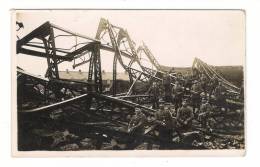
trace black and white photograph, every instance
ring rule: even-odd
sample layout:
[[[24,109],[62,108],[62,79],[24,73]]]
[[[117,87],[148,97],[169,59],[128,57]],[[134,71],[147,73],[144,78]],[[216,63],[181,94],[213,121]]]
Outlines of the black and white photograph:
[[[12,69],[13,73],[12,88],[14,92],[12,118],[12,144],[17,153],[39,151],[46,153],[54,151],[61,152],[79,152],[90,155],[94,152],[103,151],[110,153],[126,151],[130,152],[147,151],[150,155],[157,151],[166,151],[171,155],[181,150],[191,151],[195,154],[205,150],[211,152],[222,150],[244,153],[246,145],[245,138],[245,69],[245,12],[241,10],[15,10],[13,14],[12,28],[13,40]]]

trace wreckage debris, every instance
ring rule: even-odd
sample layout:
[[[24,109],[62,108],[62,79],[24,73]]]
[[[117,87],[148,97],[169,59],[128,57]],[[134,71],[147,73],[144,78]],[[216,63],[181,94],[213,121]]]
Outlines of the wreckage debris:
[[[17,71],[18,137],[18,150],[54,150],[65,151],[88,150],[123,150],[192,149],[244,149],[244,102],[243,91],[220,74],[211,66],[196,58],[191,69],[184,73],[178,73],[173,68],[169,71],[164,70],[144,43],[137,50],[134,43],[125,29],[112,25],[107,19],[101,19],[95,39],[67,30],[48,22],[45,23],[17,41],[17,55],[24,54],[47,59],[48,66],[46,77],[36,76],[18,67]],[[71,80],[60,78],[58,67],[60,63],[73,61],[73,69],[83,64],[89,63],[89,70],[85,80]],[[113,63],[113,76],[111,84],[103,86],[100,50],[105,50],[116,54]],[[55,41],[65,34],[84,40],[86,44],[78,46],[76,42],[74,49],[65,52],[66,48],[55,48]],[[129,76],[128,81],[118,81],[117,76],[117,60]],[[142,60],[137,57],[144,53],[155,68],[152,69],[144,66]],[[49,40],[43,36],[42,43],[37,45],[32,41],[42,34],[49,36]],[[128,44],[128,48],[123,49],[120,45],[123,40]],[[54,37],[53,33],[57,29],[64,34]],[[110,43],[104,43],[102,37],[108,35]],[[129,64],[124,64],[123,57],[130,60]],[[140,69],[132,68],[134,63],[138,65]],[[114,32],[119,33],[117,37]],[[127,49],[132,53],[126,52]]]

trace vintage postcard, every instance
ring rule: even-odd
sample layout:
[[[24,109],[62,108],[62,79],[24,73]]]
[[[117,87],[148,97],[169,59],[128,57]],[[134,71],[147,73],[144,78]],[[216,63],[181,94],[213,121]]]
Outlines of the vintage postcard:
[[[23,157],[86,156],[216,156],[241,156],[245,154],[246,141],[244,92],[245,76],[245,11],[241,10],[12,10],[12,139],[12,156]]]

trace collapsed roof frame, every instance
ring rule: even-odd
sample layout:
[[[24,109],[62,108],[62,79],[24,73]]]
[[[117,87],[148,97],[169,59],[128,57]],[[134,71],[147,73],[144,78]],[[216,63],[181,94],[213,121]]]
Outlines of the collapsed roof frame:
[[[140,63],[137,56],[137,52],[135,50],[133,42],[130,38],[126,30],[115,26],[112,26],[119,29],[120,33],[117,40],[110,31],[111,40],[114,41],[114,47],[102,45],[98,39],[93,39],[89,37],[82,35],[60,27],[49,22],[46,22],[21,39],[17,40],[17,53],[25,54],[38,57],[47,58],[48,68],[45,76],[49,79],[43,79],[47,83],[54,82],[64,86],[69,84],[69,81],[65,81],[59,77],[58,70],[58,64],[67,61],[72,61],[82,56],[87,52],[92,52],[91,58],[87,61],[81,63],[80,65],[84,64],[89,62],[89,70],[87,86],[91,86],[92,77],[93,71],[93,66],[95,66],[94,71],[95,88],[94,93],[98,93],[102,93],[102,79],[101,68],[100,53],[100,49],[104,49],[115,53],[116,59],[122,59],[122,56],[124,56],[131,59],[129,65],[125,66],[122,62],[123,67],[130,73],[134,70],[140,73],[138,78],[134,73],[130,78],[134,78],[136,82],[138,80],[144,82],[148,82],[152,78],[160,81],[162,80],[148,73],[136,70],[130,67],[133,62],[136,61]],[[55,45],[55,39],[60,36],[71,36],[80,37],[85,39],[89,41],[88,43],[74,50],[69,52],[62,48],[57,48]],[[132,52],[128,53],[121,50],[115,41],[120,41],[125,38],[131,42]],[[97,33],[96,38],[100,38],[98,36],[103,30],[99,28],[105,25],[101,25],[105,23],[111,31],[113,31],[111,26],[109,22],[105,22],[101,19],[100,25]],[[28,78],[33,78],[38,80],[38,77],[21,70],[17,71]],[[121,97],[115,99],[121,103],[120,98],[125,98],[129,97],[128,99],[143,97],[148,97],[144,95],[142,96],[132,96],[131,97],[129,93],[125,96]],[[54,30],[57,29],[68,34],[66,35],[60,35],[54,36]],[[39,43],[30,42],[34,39],[38,39],[42,41],[42,45],[39,45]],[[41,107],[35,110],[45,110],[45,107]],[[133,86],[132,84],[128,92],[132,92],[131,91]],[[116,76],[116,66],[113,71]],[[143,67],[143,71],[144,70],[150,69]],[[36,50],[40,48],[44,51]],[[92,100],[88,100],[89,105]],[[139,105],[134,103],[133,102],[134,106]],[[43,89],[48,89],[47,86]],[[142,75],[144,78],[140,79]],[[92,88],[89,89],[91,90],[93,94]],[[59,54],[63,52],[63,55]],[[112,100],[108,98],[107,100]]]
[[[208,79],[212,79],[213,77],[217,77],[217,78],[224,86],[229,92],[237,95],[238,93],[239,95],[240,88],[239,88],[233,84],[228,81],[217,72],[209,65],[204,62],[198,58],[195,58],[193,62],[192,69],[196,68],[199,72],[205,74],[205,75]]]
[[[87,53],[91,52],[91,55],[88,61],[91,62],[89,67],[88,82],[92,82],[93,74],[94,72],[94,82],[96,86],[96,92],[102,92],[102,77],[101,72],[100,49],[100,43],[99,41],[83,35],[76,33],[70,31],[53,24],[49,22],[46,22],[21,39],[17,41],[17,53],[20,53],[38,57],[46,58],[48,66],[45,77],[52,79],[60,79],[59,74],[58,65],[63,62],[68,61],[70,62],[85,55]],[[75,46],[73,46],[74,50],[69,50],[65,48],[56,48],[56,41],[58,37],[63,37],[68,36],[79,38],[83,38],[87,42],[78,44],[77,42]],[[59,30],[66,35],[59,35],[55,36],[54,30]],[[36,39],[42,42],[31,42]],[[76,48],[81,45],[84,45],[78,48]]]
[[[82,61],[80,64],[73,65],[75,67],[89,62],[89,68],[88,83],[93,83],[92,82],[92,76],[94,72],[94,83],[95,89],[84,93],[82,93],[78,96],[63,100],[59,102],[27,110],[22,110],[19,114],[39,113],[51,111],[68,106],[72,106],[77,102],[81,102],[84,104],[82,110],[90,110],[94,99],[98,101],[94,109],[96,111],[101,109],[105,110],[104,108],[109,105],[108,103],[133,109],[137,107],[142,108],[145,114],[151,116],[156,111],[145,106],[130,101],[129,99],[135,99],[141,97],[150,97],[145,95],[137,95],[131,96],[132,90],[134,85],[137,81],[146,82],[154,81],[159,82],[163,81],[162,77],[156,75],[157,73],[166,74],[159,70],[159,64],[154,57],[151,57],[150,61],[158,66],[156,70],[150,69],[143,66],[141,61],[138,57],[138,53],[140,53],[140,49],[145,49],[140,47],[139,52],[135,49],[134,43],[125,29],[112,25],[106,19],[101,20],[96,36],[96,40],[83,35],[75,33],[47,22],[34,30],[23,38],[17,41],[17,53],[27,54],[33,56],[46,58],[48,63],[48,69],[46,73],[47,79],[37,77],[20,70],[17,72],[42,83],[47,86],[50,82],[56,81],[65,88],[68,84],[71,88],[71,83],[69,80],[66,85],[59,77],[58,72],[58,64],[67,61],[72,61],[83,56],[88,52],[92,52],[90,59]],[[105,95],[102,91],[102,80],[100,54],[100,49],[106,50],[115,53],[113,64],[113,83],[116,84],[116,65],[118,61],[129,74],[131,85],[125,96],[118,96],[116,93],[116,85],[113,85],[113,91],[112,96]],[[69,35],[84,38],[89,41],[88,43],[79,48],[75,48],[75,50],[70,52],[62,50],[55,45],[55,37],[53,31],[55,28],[66,33]],[[100,43],[101,33],[105,31],[109,34],[112,45],[110,46]],[[129,44],[131,52],[126,52],[120,49],[120,45],[124,38]],[[35,38],[42,40],[44,45],[42,46],[31,44],[30,41]],[[138,70],[132,67],[133,62],[137,62],[140,66],[142,70]],[[122,60],[123,56],[130,59],[130,64],[124,64]],[[153,56],[146,45],[144,44],[146,47],[146,54]],[[36,51],[37,47],[45,50],[42,52]],[[116,28],[119,31],[117,35],[114,34]],[[97,104],[102,101],[106,102],[102,104]],[[30,50],[24,46],[31,47]],[[87,83],[87,88],[91,87]],[[90,113],[95,115],[95,112]],[[116,122],[116,119],[111,121]]]

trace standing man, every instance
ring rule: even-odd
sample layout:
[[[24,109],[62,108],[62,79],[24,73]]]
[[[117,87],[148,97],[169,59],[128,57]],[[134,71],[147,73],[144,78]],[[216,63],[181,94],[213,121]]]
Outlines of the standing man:
[[[159,107],[159,100],[160,92],[159,87],[156,82],[153,82],[152,86],[149,92],[149,96],[151,97],[151,101],[153,105],[152,108],[154,109],[158,109]]]
[[[190,130],[192,126],[192,121],[194,117],[194,115],[191,107],[187,105],[187,100],[185,100],[187,99],[183,100],[182,107],[178,109],[177,114],[176,121],[177,119],[177,132],[180,137],[181,139],[182,137],[182,132],[184,132]]]
[[[222,82],[219,82],[219,83],[215,90],[216,104],[219,109],[224,108],[226,111],[226,90],[224,86],[223,87]]]
[[[176,84],[173,89],[173,95],[174,99],[173,100],[175,108],[176,111],[180,106],[181,108],[182,102],[182,100],[184,92],[183,88],[180,83],[180,82],[177,81]]]
[[[176,120],[177,119],[174,119],[169,109],[169,106],[160,106],[160,110],[159,110],[155,113],[156,123],[158,124],[157,129],[158,129],[161,142],[160,147],[162,149],[169,149],[170,145],[170,144],[172,140],[173,129],[175,128]]]
[[[202,91],[202,90],[201,86],[197,80],[195,80],[194,83],[191,88],[191,97],[194,114],[195,113],[197,112],[196,109],[199,109],[201,100],[200,95]]]
[[[201,123],[202,127],[207,129],[210,128],[209,121],[208,121],[210,113],[212,113],[213,109],[211,105],[209,104],[207,99],[203,98],[202,101],[202,103],[200,107],[200,111],[198,117],[198,118]]]
[[[201,78],[200,79],[202,89],[205,93],[209,90],[207,90],[208,84],[208,80],[205,74],[202,74]]]
[[[171,79],[169,73],[166,73],[163,80],[164,90],[165,100],[164,98],[165,102],[172,102],[172,96],[171,91],[172,93],[171,86]]]
[[[210,79],[209,86],[209,96],[210,98],[212,94],[216,87],[218,86],[219,82],[217,76],[214,74],[212,78]]]

